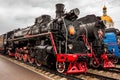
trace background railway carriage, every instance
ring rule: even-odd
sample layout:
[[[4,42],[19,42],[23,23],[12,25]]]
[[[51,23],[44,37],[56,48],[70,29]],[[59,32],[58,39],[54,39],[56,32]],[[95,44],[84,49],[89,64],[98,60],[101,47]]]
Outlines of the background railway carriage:
[[[4,48],[9,55],[11,56],[15,56],[16,59],[23,60],[24,62],[29,61],[30,64],[36,63],[37,66],[46,65],[49,67],[54,67],[56,66],[57,71],[61,73],[65,72],[68,73],[79,73],[86,72],[88,67],[87,66],[90,60],[92,60],[92,64],[96,66],[98,66],[99,62],[97,58],[98,56],[98,54],[93,54],[95,53],[93,52],[98,53],[97,50],[101,50],[104,52],[104,55],[101,55],[102,59],[104,62],[102,63],[108,63],[109,61],[108,57],[106,60],[106,54],[103,49],[101,49],[101,42],[102,42],[100,38],[102,38],[104,29],[104,25],[99,18],[94,15],[91,17],[85,17],[80,19],[80,21],[77,19],[79,14],[79,9],[76,8],[67,13],[64,13],[64,5],[62,4],[56,4],[56,18],[52,20],[51,21],[51,17],[48,15],[40,15],[42,16],[36,18],[35,21],[34,25],[30,26],[26,28],[20,29],[16,29],[12,31],[6,33],[3,38]],[[111,66],[108,64],[104,65],[105,68],[113,67],[113,64],[111,62],[112,66]],[[90,18],[89,19],[89,20],[86,19]],[[93,20],[92,22],[90,21]]]
[[[104,40],[104,42],[107,46],[110,53],[111,54],[115,55],[111,57],[112,56],[109,56],[113,59],[114,63],[118,63],[118,61],[120,58],[120,41],[119,43],[120,37],[119,39],[120,31],[117,29],[113,28],[110,28],[106,29]]]

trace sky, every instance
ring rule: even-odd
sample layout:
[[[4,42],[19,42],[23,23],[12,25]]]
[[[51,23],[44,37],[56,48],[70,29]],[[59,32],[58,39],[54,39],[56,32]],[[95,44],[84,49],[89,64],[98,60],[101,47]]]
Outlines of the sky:
[[[71,9],[77,8],[81,11],[80,12],[79,18],[87,15],[94,14],[98,16],[102,16],[102,9],[105,4],[107,7],[107,14],[113,19],[115,28],[116,28],[120,29],[119,24],[120,26],[120,1],[118,0],[0,0],[0,34],[1,34],[5,33],[14,29],[20,28],[24,28],[26,27],[34,24],[35,18],[41,15],[46,14],[50,15],[53,18],[55,18],[55,4],[59,3],[63,3],[65,5],[65,9],[68,13]]]

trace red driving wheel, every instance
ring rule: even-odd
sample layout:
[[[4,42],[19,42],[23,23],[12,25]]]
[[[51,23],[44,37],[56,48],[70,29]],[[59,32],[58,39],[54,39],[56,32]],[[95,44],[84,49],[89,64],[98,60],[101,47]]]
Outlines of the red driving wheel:
[[[29,55],[25,54],[23,56],[23,61],[26,62],[27,62],[28,58],[28,56]]]
[[[19,54],[19,60],[22,60],[23,58],[23,54]]]
[[[35,62],[37,66],[41,66],[42,65],[40,60],[37,60],[36,58]]]
[[[19,57],[19,53],[16,52],[15,55],[15,59],[18,59]]]
[[[33,64],[35,60],[34,57],[29,56],[28,59],[29,63],[32,64]]]

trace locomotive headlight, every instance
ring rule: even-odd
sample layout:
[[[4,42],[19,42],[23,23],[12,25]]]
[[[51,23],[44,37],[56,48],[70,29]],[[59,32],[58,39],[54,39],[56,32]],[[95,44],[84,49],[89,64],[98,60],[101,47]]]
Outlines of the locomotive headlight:
[[[75,15],[79,15],[80,13],[79,9],[78,8],[74,9],[74,11]]]
[[[75,33],[75,28],[71,25],[69,25],[68,30],[70,35],[74,35]]]
[[[72,46],[74,45],[70,44],[68,45],[69,49],[72,49],[74,47]]]

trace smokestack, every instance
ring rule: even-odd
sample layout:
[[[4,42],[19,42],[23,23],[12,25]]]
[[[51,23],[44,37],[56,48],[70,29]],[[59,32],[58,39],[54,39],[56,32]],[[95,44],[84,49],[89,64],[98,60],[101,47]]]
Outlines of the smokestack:
[[[60,4],[56,4],[56,18],[59,18],[63,16],[64,14],[64,4],[58,3]]]

